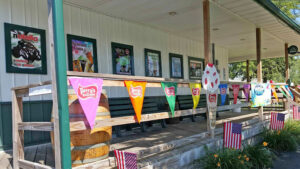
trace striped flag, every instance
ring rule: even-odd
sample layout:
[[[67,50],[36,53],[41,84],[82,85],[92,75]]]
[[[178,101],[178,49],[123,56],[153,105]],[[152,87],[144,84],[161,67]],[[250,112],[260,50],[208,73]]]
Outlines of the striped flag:
[[[116,158],[118,169],[137,169],[137,156],[136,154],[123,151],[118,150],[114,150],[114,153]]]
[[[242,130],[242,125],[238,123],[227,122],[225,123],[224,124],[224,135],[223,139],[224,147],[236,149],[240,149],[241,148]]]
[[[284,128],[285,114],[279,113],[277,113],[271,112],[271,118],[270,125],[270,129],[275,130],[280,130]]]
[[[293,119],[296,120],[300,120],[300,110],[298,106],[293,105]]]

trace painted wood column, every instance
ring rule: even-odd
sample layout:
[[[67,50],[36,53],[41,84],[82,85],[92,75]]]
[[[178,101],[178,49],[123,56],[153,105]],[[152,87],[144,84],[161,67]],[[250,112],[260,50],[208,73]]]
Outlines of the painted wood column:
[[[247,82],[250,82],[249,67],[249,62],[251,61],[247,60],[246,63],[246,74]]]
[[[262,69],[261,52],[261,28],[256,28],[256,46],[257,62],[257,79],[258,83],[262,83]],[[263,118],[263,108],[261,105],[258,110],[259,117],[261,121],[265,120]]]
[[[210,11],[209,0],[203,0],[203,19],[204,45],[204,51],[205,65],[206,65],[212,61],[211,57],[210,44]],[[214,129],[212,128],[210,124],[211,124],[214,118],[213,113],[209,111],[208,112],[208,108],[206,113],[207,117],[207,129],[211,137],[214,138],[215,132],[214,134]],[[206,94],[207,96],[207,93]]]
[[[54,132],[55,156],[55,168],[60,169],[72,169],[71,157],[69,117],[68,100],[67,75],[65,48],[65,39],[63,13],[63,0],[48,0],[48,22],[49,32],[50,50],[51,70],[52,84],[53,110]]]
[[[285,56],[285,78],[286,84],[289,78],[289,64],[288,49],[288,43],[286,43],[284,44]]]

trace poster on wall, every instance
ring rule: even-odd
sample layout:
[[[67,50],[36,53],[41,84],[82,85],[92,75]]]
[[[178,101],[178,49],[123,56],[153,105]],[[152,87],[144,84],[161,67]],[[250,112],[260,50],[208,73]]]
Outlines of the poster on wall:
[[[188,57],[189,73],[189,78],[193,80],[201,80],[204,68],[204,59],[192,57]]]
[[[47,74],[47,68],[46,43],[45,30],[28,27],[6,23],[4,23],[5,34],[6,50],[6,71],[9,73],[18,73],[39,74]]]
[[[68,34],[67,37],[68,52],[69,66],[69,70],[73,71],[97,73],[98,72],[97,61],[97,48],[96,39],[93,39],[79,36],[71,35]]]
[[[170,73],[170,77],[173,78],[183,78],[183,56],[181,55],[170,53],[169,55]]]
[[[145,72],[146,76],[155,77],[162,77],[161,62],[161,52],[159,51],[149,49],[145,49]]]
[[[133,46],[117,43],[112,42],[111,44],[112,52],[113,73],[115,74],[126,75],[134,75],[134,61],[133,56],[134,58],[133,50]]]

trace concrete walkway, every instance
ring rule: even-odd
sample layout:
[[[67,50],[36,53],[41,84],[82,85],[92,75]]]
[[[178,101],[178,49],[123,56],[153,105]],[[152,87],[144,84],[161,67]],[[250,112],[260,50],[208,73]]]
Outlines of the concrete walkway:
[[[282,153],[276,160],[273,165],[274,166],[273,169],[300,169],[300,147],[297,148],[299,149],[295,152],[290,152]]]

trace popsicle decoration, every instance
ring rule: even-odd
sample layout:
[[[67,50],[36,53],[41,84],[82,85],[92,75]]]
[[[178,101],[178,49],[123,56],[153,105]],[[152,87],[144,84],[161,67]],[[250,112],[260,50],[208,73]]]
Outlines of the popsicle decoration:
[[[202,77],[202,85],[205,90],[212,92],[217,90],[220,83],[219,75],[215,67],[212,63],[208,63],[205,69],[204,73]]]

